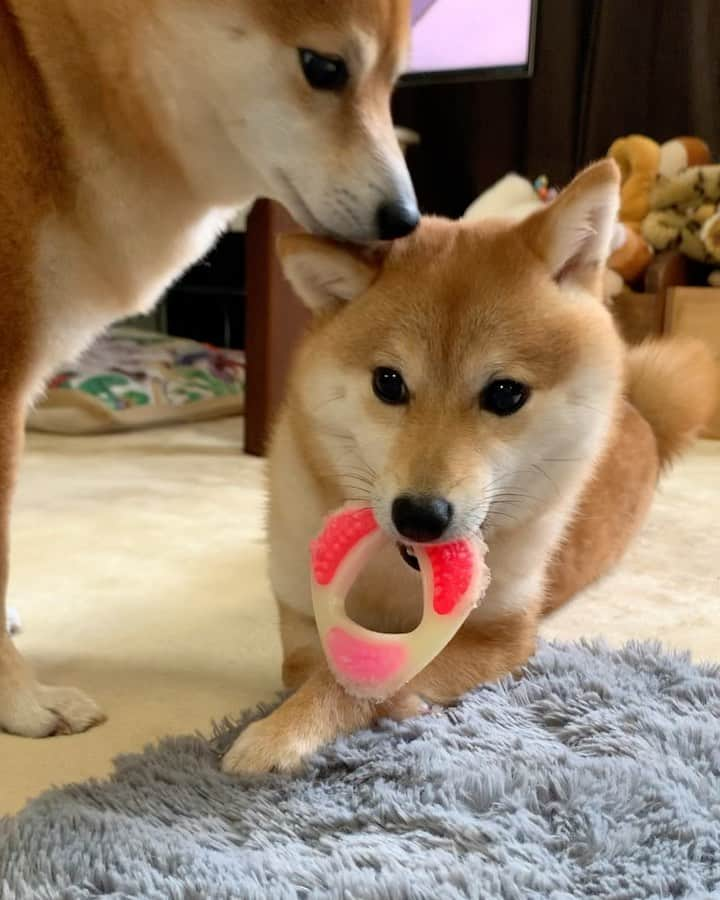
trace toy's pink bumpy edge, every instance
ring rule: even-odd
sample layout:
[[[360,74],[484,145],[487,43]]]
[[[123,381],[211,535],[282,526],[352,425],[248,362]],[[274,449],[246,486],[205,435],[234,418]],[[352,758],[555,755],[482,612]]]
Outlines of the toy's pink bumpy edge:
[[[313,577],[319,586],[328,586],[333,580],[341,564],[349,552],[359,541],[379,528],[371,508],[345,510],[329,518],[321,534],[311,545]]]
[[[433,579],[433,606],[436,613],[442,616],[451,614],[464,598],[473,581],[476,559],[472,549],[466,540],[451,543],[426,547],[426,551],[432,567]]]
[[[407,662],[408,650],[404,643],[379,643],[355,636],[338,626],[329,631],[324,642],[327,656],[336,677],[350,693],[365,697],[375,696],[369,692],[390,681]],[[434,611],[441,616],[449,615],[468,599],[468,594],[483,581],[486,590],[488,578],[480,578],[476,568],[482,561],[473,545],[467,541],[458,541],[449,544],[435,545],[424,548],[431,566]],[[321,535],[312,543],[311,550],[313,577],[318,585],[325,587],[332,583],[347,555],[358,543],[379,528],[372,510],[368,508],[349,508],[329,517]]]
[[[400,670],[407,660],[407,649],[402,643],[385,644],[381,645],[355,637],[339,627],[334,627],[327,633],[326,648],[333,666],[343,679],[348,679],[356,685],[379,685],[387,681]]]

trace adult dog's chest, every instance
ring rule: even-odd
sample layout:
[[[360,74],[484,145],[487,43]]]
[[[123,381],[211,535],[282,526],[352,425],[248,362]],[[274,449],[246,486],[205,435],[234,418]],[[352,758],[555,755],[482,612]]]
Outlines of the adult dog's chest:
[[[31,377],[32,394],[41,389],[47,377],[60,366],[76,359],[95,337],[115,321],[150,311],[173,280],[210,248],[228,214],[211,213],[186,228],[173,227],[171,222],[164,235],[158,235],[156,226],[139,222],[134,230],[124,228],[118,232],[116,244],[108,240],[94,242],[70,225],[53,216],[48,217],[39,227],[35,243],[32,275],[35,330],[34,341],[34,365]]]

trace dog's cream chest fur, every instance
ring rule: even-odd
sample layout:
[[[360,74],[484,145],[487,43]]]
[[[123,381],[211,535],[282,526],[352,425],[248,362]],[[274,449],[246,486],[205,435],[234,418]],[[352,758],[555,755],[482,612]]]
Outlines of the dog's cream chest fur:
[[[59,366],[77,357],[100,331],[117,319],[147,312],[155,305],[178,272],[207,251],[232,214],[229,210],[213,210],[188,226],[170,253],[160,253],[160,247],[165,246],[156,226],[144,230],[128,229],[116,245],[98,240],[92,243],[70,223],[53,214],[43,222],[37,237],[35,264],[35,280],[38,302],[37,362],[32,381],[33,392],[42,387],[42,379]]]

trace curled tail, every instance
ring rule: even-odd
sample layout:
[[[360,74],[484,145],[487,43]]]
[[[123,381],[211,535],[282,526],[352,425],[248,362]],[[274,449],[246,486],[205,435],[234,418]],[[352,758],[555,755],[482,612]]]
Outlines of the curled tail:
[[[648,341],[629,350],[627,357],[626,390],[628,398],[650,425],[656,438],[661,466],[665,467],[687,448],[709,422],[717,406],[720,383],[718,366],[709,348],[702,341],[685,338],[671,338]]]

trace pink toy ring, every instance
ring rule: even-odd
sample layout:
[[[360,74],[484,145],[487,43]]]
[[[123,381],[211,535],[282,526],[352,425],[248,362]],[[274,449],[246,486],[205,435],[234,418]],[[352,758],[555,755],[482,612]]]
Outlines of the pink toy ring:
[[[351,620],[345,610],[346,598],[360,572],[384,543],[395,543],[378,525],[371,508],[346,507],[328,518],[321,534],[312,544],[312,593],[316,621],[322,645],[330,668],[338,682],[353,696],[381,701],[389,698],[427,666],[449,642],[484,595],[491,576],[484,561],[488,549],[480,537],[443,544],[414,545],[412,549],[419,563],[423,589],[423,619],[415,630],[407,634],[383,634],[366,629]]]

